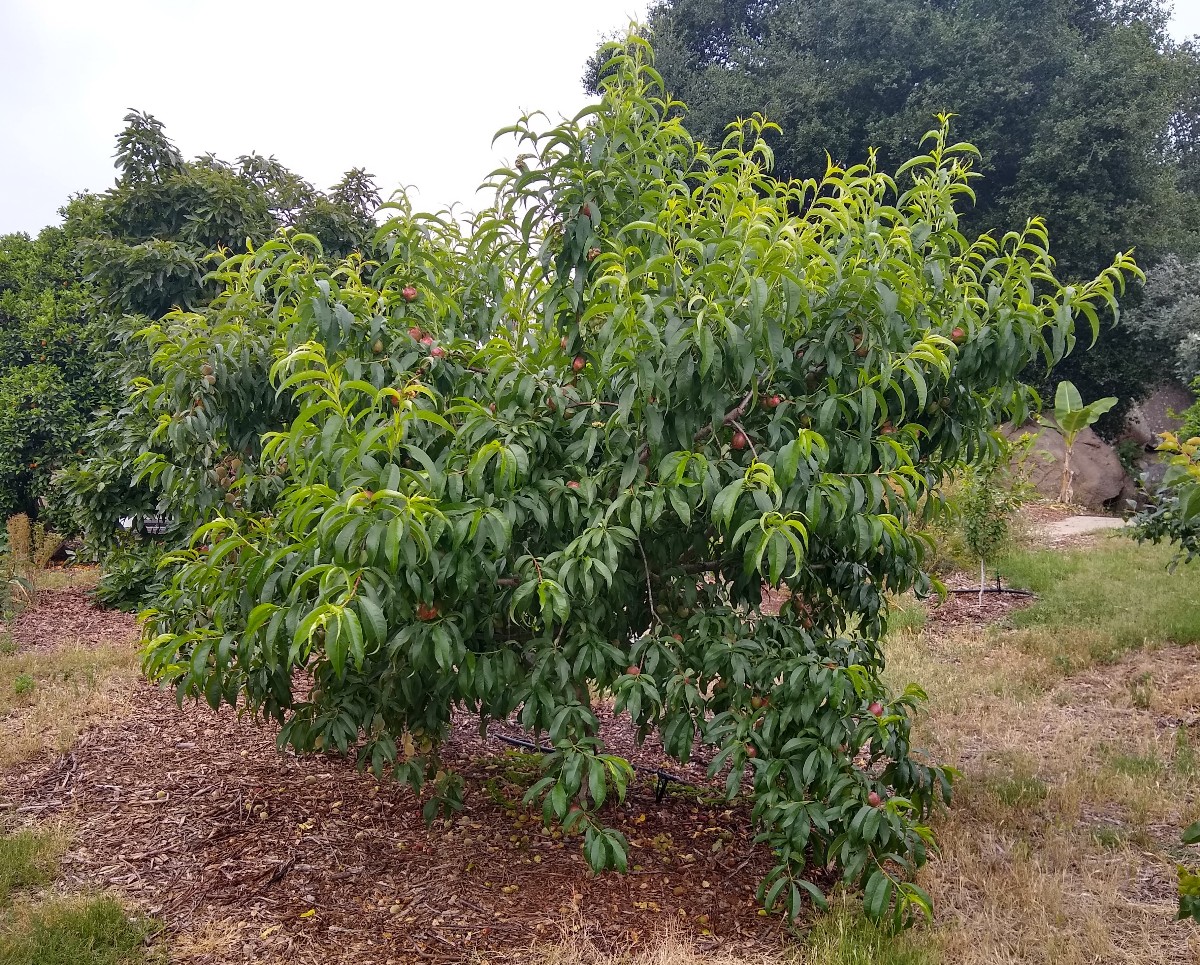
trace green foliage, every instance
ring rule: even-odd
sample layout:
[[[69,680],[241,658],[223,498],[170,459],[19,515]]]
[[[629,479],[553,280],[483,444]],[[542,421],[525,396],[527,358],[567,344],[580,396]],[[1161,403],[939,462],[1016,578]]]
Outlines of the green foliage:
[[[1024,476],[1024,462],[1028,455],[1032,437],[1027,435],[1014,442],[1001,439],[1000,456],[994,461],[970,467],[967,471],[958,504],[964,543],[980,565],[980,599],[984,588],[987,561],[993,559],[1008,543],[1012,517],[1030,495],[1031,487]]]
[[[1041,420],[1042,424],[1060,433],[1069,447],[1073,445],[1080,432],[1092,425],[1106,412],[1114,406],[1118,400],[1112,397],[1099,399],[1085,405],[1078,390],[1071,382],[1065,380],[1060,382],[1056,391],[1053,418],[1049,420]]]
[[[962,213],[962,231],[973,233],[1043,215],[1055,228],[1055,254],[1061,275],[1070,280],[1089,277],[1120,251],[1135,245],[1141,260],[1151,264],[1172,251],[1191,258],[1200,242],[1199,139],[1200,49],[1171,40],[1167,0],[961,0],[953,3],[924,0],[660,0],[649,7],[647,34],[654,41],[666,86],[689,106],[689,125],[706,144],[720,144],[726,123],[762,110],[784,128],[772,143],[782,176],[807,177],[824,172],[828,155],[841,166],[876,149],[887,166],[903,160],[934,114],[954,111],[959,134],[979,147],[988,178],[978,186],[977,204]],[[1120,395],[1128,404],[1162,377],[1161,344],[1137,331],[1116,327],[1106,332],[1095,351],[1067,358],[1056,376],[1074,379],[1087,396]],[[599,54],[590,63],[584,81],[595,84],[603,66]],[[1120,429],[1120,409],[1106,419],[1105,431]],[[1050,392],[1050,374],[1039,368],[1040,391]]]
[[[696,144],[661,89],[648,47],[635,41],[615,60],[600,103],[548,131],[523,118],[512,128],[527,154],[492,177],[496,200],[465,232],[454,219],[412,214],[402,196],[377,238],[378,262],[328,259],[311,236],[288,234],[225,261],[211,277],[221,292],[203,312],[174,312],[139,334],[148,366],[131,403],[131,424],[151,427],[142,455],[124,469],[152,486],[192,533],[189,548],[165,558],[171,581],[148,618],[145,670],[180,693],[278,721],[281,741],[302,752],[337,749],[426,793],[426,818],[459,806],[461,782],[438,757],[456,707],[490,720],[512,716],[555,746],[528,798],[542,801],[546,819],[583,832],[585,857],[594,868],[624,868],[626,841],[604,825],[604,807],[624,798],[631,769],[599,742],[595,695],[608,695],[644,736],[656,730],[671,758],[710,756],[731,797],[748,788],[761,837],[779,856],[759,896],[794,917],[806,899],[825,900],[807,873],[831,865],[863,893],[868,916],[903,925],[929,912],[928,897],[908,879],[932,846],[926,816],[949,796],[952,773],[911,755],[911,721],[923,692],[887,693],[881,679],[887,594],[930,590],[913,515],[956,467],[995,453],[998,422],[1026,417],[1034,397],[1019,375],[1035,356],[1052,362],[1074,347],[1076,319],[1095,330],[1134,266],[1125,255],[1093,282],[1064,289],[1054,276],[1044,225],[970,242],[957,230],[956,204],[971,194],[973,147],[952,143],[944,123],[894,178],[864,164],[801,183],[772,179],[762,117],[734,126],[718,151]],[[764,583],[791,593],[778,618],[760,614]]]
[[[1134,518],[1137,538],[1141,541],[1172,544],[1178,548],[1178,553],[1171,563],[1172,570],[1181,562],[1191,562],[1200,552],[1200,435],[1183,440],[1172,433],[1165,433],[1158,449],[1167,454],[1169,464],[1158,491],[1151,495],[1151,500]]]
[[[99,603],[108,608],[136,612],[161,592],[165,584],[158,567],[166,551],[161,541],[147,539],[129,539],[122,542],[105,554],[101,577],[95,589],[94,596]]]
[[[186,162],[156,117],[131,111],[117,140],[118,183],[86,209],[75,212],[85,264],[99,292],[103,308],[117,317],[127,315],[159,319],[173,308],[199,308],[217,292],[208,278],[211,252],[260,243],[284,226],[315,233],[332,254],[346,254],[362,246],[374,231],[373,215],[380,200],[370,175],[355,168],[326,196],[273,159],[250,154],[230,163],[208,155]]]
[[[1073,471],[1070,464],[1074,445],[1083,430],[1095,424],[1102,416],[1116,405],[1118,401],[1115,397],[1102,398],[1085,405],[1078,389],[1069,380],[1062,380],[1056,390],[1053,414],[1051,418],[1039,417],[1040,424],[1059,433],[1064,442],[1064,454],[1060,490],[1060,502],[1068,504],[1072,501],[1073,487]]]
[[[74,458],[81,432],[92,412],[108,395],[107,385],[98,377],[97,327],[89,318],[90,292],[80,281],[71,255],[75,237],[63,228],[46,228],[34,241],[23,235],[0,236],[0,517],[20,512],[62,520],[43,504],[51,489],[52,472]]]
[[[144,326],[173,312],[176,325],[203,317],[182,310],[202,309],[221,287],[220,279],[208,275],[228,249],[263,243],[283,227],[309,232],[314,249],[333,259],[358,251],[370,252],[379,198],[371,176],[355,168],[328,192],[321,192],[273,159],[250,154],[228,164],[209,155],[186,162],[156,118],[133,111],[117,143],[118,184],[104,194],[78,200],[67,208],[67,226],[78,239],[84,265],[102,311],[105,350],[102,379],[121,390],[122,405],[114,400],[100,411],[81,445],[87,457],[56,475],[56,503],[83,533],[88,550],[103,557],[122,541],[121,519],[131,519],[136,532],[148,516],[195,519],[212,509],[208,503],[191,507],[187,488],[174,486],[174,474],[168,474],[167,485],[157,487],[134,475],[133,462],[153,435],[157,414],[140,400],[156,346],[140,336]],[[272,337],[249,333],[248,342],[224,345],[229,357],[210,359],[226,397],[245,391],[247,407],[261,406],[262,418],[238,424],[230,445],[256,449],[260,432],[279,423],[273,392],[264,378]],[[126,605],[136,584],[151,589],[153,581],[134,579],[124,553],[114,561],[113,594]],[[210,383],[196,378],[201,361],[197,358],[188,373],[188,398],[178,403],[198,412],[214,391]],[[209,344],[212,333],[198,333],[194,345]],[[211,490],[201,485],[189,491],[204,498]],[[170,489],[175,500],[164,500],[164,490]]]
[[[1181,865],[1178,867],[1179,887],[1179,898],[1178,919],[1191,918],[1200,924],[1200,872],[1192,871]],[[1183,844],[1188,845],[1200,844],[1200,822],[1196,822],[1185,830],[1182,837]]]
[[[1166,359],[1175,377],[1185,384],[1192,384],[1200,375],[1200,259],[1186,262],[1173,254],[1165,258],[1148,273],[1141,303],[1125,315],[1123,323],[1133,330],[1146,333],[1161,340],[1168,348]]]

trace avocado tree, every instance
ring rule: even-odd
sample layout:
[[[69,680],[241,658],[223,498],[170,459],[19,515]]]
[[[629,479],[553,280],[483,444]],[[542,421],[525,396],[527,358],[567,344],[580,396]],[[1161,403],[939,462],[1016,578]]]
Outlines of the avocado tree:
[[[97,361],[87,385],[98,384],[118,399],[98,412],[85,433],[86,418],[71,425],[82,456],[58,472],[51,500],[85,534],[87,550],[103,558],[105,569],[96,593],[105,604],[137,608],[156,587],[154,565],[165,547],[173,547],[210,508],[204,500],[193,506],[191,487],[149,486],[132,478],[132,461],[149,445],[163,449],[154,438],[155,414],[137,401],[150,364],[151,343],[137,335],[147,323],[183,309],[202,313],[219,288],[211,272],[230,251],[265,242],[285,227],[315,235],[330,259],[368,250],[374,236],[379,195],[370,174],[353,168],[329,191],[320,191],[272,157],[250,154],[229,163],[208,155],[186,161],[157,118],[131,111],[116,141],[117,181],[108,191],[75,199],[64,210],[66,226],[88,285],[89,345]],[[148,539],[131,537],[119,523],[125,520],[144,533],[144,519],[159,515],[181,522],[182,529]],[[275,425],[269,404],[241,428],[252,434]],[[260,381],[254,399],[272,396],[265,384],[265,369],[250,367]],[[226,346],[226,351],[253,352],[253,346]],[[44,402],[39,422],[53,423]],[[4,459],[0,457],[0,496],[4,485]],[[49,465],[39,470],[49,479]]]
[[[834,866],[865,893],[868,913],[908,921],[929,903],[909,878],[932,844],[924,817],[950,794],[952,772],[913,755],[909,725],[923,692],[890,693],[881,679],[887,593],[929,589],[914,515],[952,469],[995,450],[998,423],[1024,419],[1035,397],[1018,375],[1036,355],[1052,362],[1073,347],[1076,318],[1094,328],[1134,266],[1125,255],[1093,282],[1064,289],[1055,279],[1043,224],[972,242],[958,232],[956,206],[971,197],[971,146],[951,143],[944,123],[894,178],[867,164],[828,170],[819,182],[774,180],[761,117],[738,123],[712,152],[686,133],[679,105],[664,94],[645,43],[617,47],[600,102],[548,131],[526,116],[510,129],[524,154],[491,177],[496,201],[463,230],[453,219],[413,214],[402,196],[377,238],[378,261],[326,259],[314,237],[290,233],[227,260],[212,279],[222,291],[202,313],[175,313],[141,332],[152,359],[133,402],[154,426],[152,444],[137,466],[145,479],[199,507],[190,548],[169,558],[170,583],[147,618],[146,672],[189,695],[278,722],[281,740],[301,752],[338,749],[422,792],[428,817],[460,806],[462,784],[438,759],[456,710],[487,721],[515,718],[555,747],[528,799],[582,838],[592,868],[625,868],[627,842],[605,824],[605,808],[625,795],[631,766],[602,745],[595,702],[611,700],[642,737],[655,730],[671,758],[705,757],[733,796],[744,787],[753,795],[753,817],[779,862],[761,885],[762,901],[796,914],[806,895],[824,901],[810,874]],[[786,592],[777,616],[764,609],[764,586]]]

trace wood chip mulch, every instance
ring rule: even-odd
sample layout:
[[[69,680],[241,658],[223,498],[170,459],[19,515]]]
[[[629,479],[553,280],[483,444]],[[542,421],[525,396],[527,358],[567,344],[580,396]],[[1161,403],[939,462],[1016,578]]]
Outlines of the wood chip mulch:
[[[78,645],[93,647],[120,645],[137,638],[139,631],[136,619],[133,615],[100,607],[90,597],[86,589],[77,587],[68,589],[44,589],[37,592],[33,606],[26,608],[7,624],[0,622],[0,634],[8,634],[21,650],[55,650]]]
[[[941,601],[935,596],[926,601],[927,625],[930,629],[943,631],[966,626],[986,626],[1002,622],[1009,613],[1029,606],[1035,601],[1034,597],[1011,593],[985,593],[981,603],[977,593],[952,593]],[[948,589],[971,589],[972,583],[964,577],[956,577],[945,580]]]
[[[1057,522],[1087,512],[1087,508],[1055,502],[1043,501],[1036,501],[1025,504],[1020,508],[1019,517],[1025,524],[1041,524]]]
[[[297,757],[276,750],[273,729],[201,706],[176,707],[172,695],[140,683],[132,716],[86,733],[67,755],[0,776],[0,810],[23,820],[67,818],[75,837],[63,865],[64,887],[109,888],[165,922],[174,962],[460,962],[479,952],[492,961],[520,961],[532,946],[584,928],[597,947],[630,949],[671,925],[709,944],[736,941],[741,952],[780,947],[781,920],[759,914],[753,890],[773,861],[765,847],[753,845],[747,802],[724,803],[706,782],[702,766],[673,770],[701,787],[672,784],[662,804],[654,802],[655,775],[642,771],[624,806],[607,807],[604,818],[629,837],[631,873],[592,876],[583,861],[579,839],[543,829],[539,812],[521,805],[522,793],[537,777],[537,759],[465,729],[446,748],[447,762],[466,778],[467,808],[454,822],[425,827],[411,791],[360,772],[340,756]],[[629,753],[643,770],[662,763],[653,745],[638,749],[617,733],[628,724],[608,718],[601,734],[616,753]]]

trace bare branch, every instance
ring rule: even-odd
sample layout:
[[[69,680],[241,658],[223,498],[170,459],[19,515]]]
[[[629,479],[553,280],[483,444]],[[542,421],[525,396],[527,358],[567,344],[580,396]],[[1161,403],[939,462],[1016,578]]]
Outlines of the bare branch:
[[[637,544],[642,557],[645,571],[648,600],[650,611],[656,623],[661,625],[662,621],[657,612],[655,607],[651,582],[651,576],[646,555],[639,537]]]

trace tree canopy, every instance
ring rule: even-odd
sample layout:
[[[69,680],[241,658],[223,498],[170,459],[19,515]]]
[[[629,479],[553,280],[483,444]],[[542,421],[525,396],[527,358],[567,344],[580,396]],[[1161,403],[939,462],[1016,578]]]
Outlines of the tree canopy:
[[[23,234],[0,236],[0,519],[21,511],[35,517],[47,513],[42,501],[51,491],[52,472],[75,456],[82,433],[94,409],[114,398],[110,385],[97,374],[104,340],[92,309],[92,292],[81,279],[74,253],[77,236],[69,227],[46,227],[34,240]],[[65,523],[65,516],[54,513],[53,501],[49,509],[56,523]]]
[[[1167,31],[1169,8],[1161,0],[800,0],[663,0],[650,9],[648,27],[667,89],[688,105],[689,126],[708,144],[720,144],[727,123],[761,111],[781,126],[773,142],[778,177],[820,177],[829,156],[839,165],[863,161],[874,147],[885,166],[901,161],[935,114],[953,111],[956,133],[977,146],[987,178],[976,185],[976,202],[961,213],[964,231],[980,232],[1042,216],[1055,227],[1054,257],[1063,278],[1088,278],[1111,260],[1114,252],[1136,248],[1140,262],[1151,264],[1170,252],[1191,255],[1200,239],[1197,161],[1200,55],[1195,45],[1173,43]],[[1059,374],[1077,380],[1088,396],[1120,395],[1157,377],[1160,343],[1120,329],[1106,333],[1095,351],[1069,358]],[[596,56],[584,79],[594,87],[602,64]]]
[[[425,792],[427,817],[460,805],[461,786],[438,751],[453,726],[512,717],[553,745],[544,779],[529,790],[548,820],[580,833],[592,867],[625,867],[626,841],[605,825],[604,804],[624,795],[631,768],[599,741],[595,701],[602,694],[679,761],[702,753],[733,796],[745,782],[754,793],[754,819],[779,859],[760,896],[796,915],[805,896],[823,900],[813,874],[832,865],[865,893],[868,914],[907,921],[929,906],[907,874],[925,862],[931,839],[924,817],[950,794],[951,773],[913,754],[910,726],[921,688],[890,693],[882,677],[888,593],[929,589],[917,518],[955,468],[995,452],[999,422],[1027,415],[1032,395],[1020,375],[1035,357],[1056,362],[1099,323],[1136,267],[1123,255],[1091,281],[1065,286],[1055,274],[1042,221],[972,241],[960,231],[959,206],[971,196],[976,151],[939,124],[921,141],[921,154],[887,175],[871,160],[798,183],[771,177],[764,119],[748,118],[714,149],[696,143],[662,89],[648,46],[634,38],[616,58],[598,104],[552,129],[527,116],[511,128],[525,154],[494,176],[495,201],[465,230],[452,218],[414,214],[401,195],[376,240],[377,259],[331,257],[312,236],[290,232],[227,259],[211,278],[218,292],[205,308],[173,312],[135,335],[147,354],[130,424],[152,426],[131,468],[184,516],[191,540],[165,561],[170,583],[148,616],[147,672],[190,696],[271,719],[299,752],[338,749]]]
[[[71,250],[92,294],[84,309],[92,321],[90,349],[99,359],[91,381],[108,387],[114,403],[93,422],[84,446],[87,455],[61,473],[56,492],[95,548],[112,548],[120,519],[159,513],[186,519],[186,506],[162,501],[162,492],[137,481],[126,469],[148,443],[153,424],[135,403],[152,351],[136,335],[146,324],[180,310],[201,311],[221,289],[211,272],[228,253],[266,242],[283,228],[307,232],[332,258],[371,250],[380,198],[370,174],[353,168],[328,192],[320,191],[274,158],[251,154],[229,163],[208,154],[187,162],[167,136],[164,125],[151,115],[131,111],[117,140],[116,163],[119,178],[109,191],[77,199],[66,210],[65,230],[74,240]],[[130,595],[109,601],[138,605],[139,587],[131,584]],[[153,566],[141,571],[138,582],[153,576]],[[110,558],[110,567],[119,569],[118,559]]]

